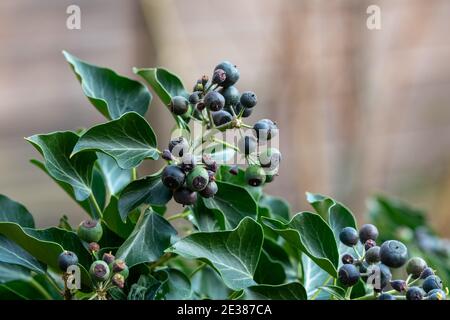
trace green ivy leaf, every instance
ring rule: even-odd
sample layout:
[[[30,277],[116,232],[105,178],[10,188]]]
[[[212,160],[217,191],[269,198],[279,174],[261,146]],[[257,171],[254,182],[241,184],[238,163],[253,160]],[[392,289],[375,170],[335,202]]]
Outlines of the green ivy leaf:
[[[159,156],[156,147],[157,143],[155,134],[146,120],[141,116],[134,112],[130,112],[123,115],[118,119],[102,124],[95,126],[88,130],[81,136],[73,149],[71,156],[72,157],[83,151],[98,151],[106,154],[112,157],[116,160],[119,167],[123,169],[130,169],[136,167],[146,158],[157,160]]]
[[[270,217],[279,218],[284,219],[282,220],[288,221],[290,217],[290,207],[288,203],[284,200],[281,198],[264,194],[260,199],[259,203],[260,207],[266,208],[269,210],[270,216]]]
[[[226,300],[230,293],[230,289],[226,287],[221,279],[217,273],[210,267],[206,266],[201,270],[196,273],[191,279],[192,286],[193,290],[197,296],[201,299]]]
[[[63,50],[64,56],[71,66],[80,82],[84,93],[97,110],[101,112],[106,117],[110,119],[116,119],[127,112],[132,111],[136,112],[143,116],[146,112],[151,101],[152,97],[150,93],[146,87],[137,81],[121,76],[109,69],[96,66],[83,61]]]
[[[327,271],[333,277],[337,276],[337,269],[339,262],[339,256],[336,242],[332,231],[326,222],[317,214],[309,212],[301,212],[294,216],[289,223],[285,224],[275,219],[263,218],[264,224],[276,232],[295,248],[306,254],[317,264],[323,269]]]
[[[141,77],[150,85],[161,100],[164,105],[168,106],[171,102],[171,98],[175,96],[184,96],[186,99],[189,96],[182,83],[178,76],[163,68],[133,68],[133,72]],[[181,128],[187,128],[186,122],[179,116],[173,115],[175,119]]]
[[[44,164],[40,161],[35,159],[30,160],[30,162],[45,173],[64,190],[67,194],[83,208],[92,218],[97,219],[99,218],[97,209],[93,206],[92,202],[88,199],[87,199],[83,201],[78,201],[75,197],[74,191],[71,185],[67,183],[57,180],[54,178],[52,176],[48,171]]]
[[[166,187],[164,185],[161,180],[161,172],[156,173],[134,181],[129,184],[121,193],[119,197],[118,207],[120,215],[124,222],[126,218],[131,211],[137,208],[142,204],[149,204],[159,206],[165,205],[172,197],[172,191]]]
[[[307,293],[308,299],[320,300],[324,300],[329,299],[330,295],[327,291],[322,291],[321,287],[325,286],[331,282],[333,278],[324,270],[320,267],[310,258],[306,255],[302,253],[302,269],[303,273],[302,277],[304,286]]]
[[[328,218],[328,211],[330,207],[334,204],[334,201],[330,198],[320,194],[315,194],[307,192],[306,191],[307,200],[320,216],[325,219],[327,220]]]
[[[74,132],[57,132],[44,135],[35,135],[27,138],[39,151],[43,155],[45,162],[45,166],[49,174],[55,179],[68,184],[72,186],[76,200],[81,201],[86,200],[92,194],[91,185],[93,166],[96,159],[95,154],[89,153],[84,153],[70,157],[73,149],[79,138]]]
[[[115,196],[111,196],[110,202],[106,208],[103,213],[103,217],[104,221],[109,229],[119,236],[125,239],[130,235],[133,230],[134,226],[128,218],[125,223],[121,217],[119,212],[118,205],[118,198]]]
[[[148,262],[153,262],[159,259],[164,253],[164,252],[171,244],[172,239],[176,236],[177,232],[163,217],[149,210],[148,209],[140,220],[139,220],[129,238],[121,245],[116,254],[116,257],[125,261],[129,267]]]
[[[107,187],[111,195],[118,195],[123,189],[127,185],[132,181],[132,171],[128,169],[124,169],[120,168],[115,160],[111,157],[103,153],[98,152],[97,155],[98,161],[97,159],[98,166],[102,174]]]
[[[88,252],[83,245],[76,234],[76,233],[53,227],[51,228],[38,230],[29,228],[21,228],[18,224],[6,222],[0,222],[0,233],[19,245],[40,261],[50,266],[55,269],[59,269],[57,262],[58,257],[61,252],[65,250],[75,251],[79,259],[80,264],[86,267],[90,267],[91,258]]]
[[[144,274],[139,277],[138,281],[131,286],[128,296],[128,300],[154,300],[155,295],[162,283],[152,276],[150,275]]]
[[[254,279],[259,284],[264,284],[275,285],[282,284],[286,280],[286,276],[283,265],[280,262],[272,260],[268,254],[263,248],[261,254],[255,274]]]
[[[11,199],[4,195],[0,194],[0,222],[14,222],[24,227],[34,227],[34,220],[30,212],[21,204]]]
[[[240,221],[246,217],[250,217],[256,219],[258,212],[258,205],[247,190],[239,186],[224,182],[217,181],[218,191],[213,198],[202,199],[206,208],[222,213],[226,219],[226,224],[227,228],[235,228],[240,222]]]
[[[14,242],[2,235],[0,235],[0,262],[12,264],[19,265],[37,273],[45,273],[45,266],[38,262],[36,259]]]
[[[206,207],[204,203],[204,200],[201,196],[195,204],[192,211],[193,213],[192,223],[197,227],[199,231],[211,232],[225,229],[225,217],[223,213],[218,210],[211,210]]]
[[[24,249],[39,261],[57,270],[59,269],[57,261],[59,254],[65,250],[69,250],[75,252],[79,259],[79,265],[81,272],[82,290],[88,290],[92,285],[90,277],[86,269],[91,265],[91,256],[81,242],[76,233],[54,227],[46,229],[41,229],[23,228],[16,223],[4,222],[0,222],[0,234],[13,241]]]
[[[254,300],[306,300],[307,298],[305,288],[298,282],[292,282],[287,284],[277,285],[262,285],[252,286],[245,289],[245,299]]]
[[[191,299],[192,295],[191,284],[189,278],[185,274],[178,270],[173,268],[165,268],[155,272],[154,276],[161,282],[160,288],[156,291],[155,300],[184,300]]]
[[[4,284],[12,281],[19,280],[24,280],[26,281],[31,279],[30,270],[27,268],[21,265],[7,263],[2,261],[0,261],[0,284]]]
[[[263,233],[262,228],[257,222],[250,218],[246,217],[241,222],[234,230],[229,231],[207,232],[198,232],[184,238],[176,243],[166,251],[176,253],[188,259],[204,259],[218,271],[226,285],[231,289],[236,290],[257,284],[254,278],[261,252],[263,241]]]

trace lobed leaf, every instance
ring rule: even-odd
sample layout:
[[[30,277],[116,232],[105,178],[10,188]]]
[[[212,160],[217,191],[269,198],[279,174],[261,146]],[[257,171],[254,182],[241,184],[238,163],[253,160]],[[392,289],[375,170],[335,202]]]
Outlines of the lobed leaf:
[[[117,119],[127,112],[133,111],[144,116],[152,99],[151,94],[145,86],[134,80],[122,76],[109,69],[96,66],[81,60],[67,52],[63,51],[64,56],[71,66],[81,84],[84,93],[97,110],[109,119]]]

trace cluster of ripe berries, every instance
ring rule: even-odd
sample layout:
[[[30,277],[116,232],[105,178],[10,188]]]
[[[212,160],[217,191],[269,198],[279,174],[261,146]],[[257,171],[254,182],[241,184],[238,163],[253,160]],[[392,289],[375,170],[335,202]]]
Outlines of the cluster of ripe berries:
[[[235,65],[227,61],[223,61],[215,67],[211,81],[205,76],[198,80],[193,89],[193,93],[187,99],[182,96],[176,96],[172,98],[169,107],[174,114],[186,119],[193,117],[208,124],[208,128],[223,130],[234,128],[238,128],[242,125],[241,118],[249,117],[257,103],[257,95],[251,91],[246,91],[241,94],[235,86],[241,74]],[[272,181],[278,170],[278,165],[281,160],[281,152],[275,148],[267,148],[262,151],[257,148],[278,134],[278,128],[276,123],[269,119],[263,119],[256,122],[253,126],[253,133],[242,135],[238,143],[238,149],[247,158],[257,151],[257,164],[254,160],[246,169],[245,178],[248,184],[252,186],[258,186]],[[181,203],[187,204],[197,196],[184,190],[182,195],[178,192],[178,198],[183,198]],[[181,179],[181,173],[172,167],[172,175],[179,174]],[[201,190],[187,186],[193,193]],[[237,168],[232,168],[231,173],[237,174]],[[170,189],[177,189],[181,187],[177,184]],[[207,192],[210,197],[212,192],[217,189],[212,189]],[[166,152],[167,157],[170,161],[170,153]],[[213,183],[212,187],[216,187]]]
[[[93,220],[83,220],[80,224],[77,230],[78,237],[84,242],[87,243],[88,248],[95,260],[90,267],[89,272],[94,283],[110,283],[110,285],[115,286],[122,289],[125,285],[125,281],[129,274],[129,270],[128,267],[124,261],[120,259],[116,259],[111,253],[104,253],[101,259],[99,259],[98,254],[100,247],[98,243],[103,235],[103,230],[100,222]],[[64,272],[63,278],[70,266],[78,264],[78,257],[74,252],[68,251],[63,251],[58,258],[58,265],[61,271]],[[102,288],[107,291],[107,287]]]
[[[198,193],[205,198],[213,197],[218,192],[218,187],[215,181],[215,174],[217,170],[217,163],[207,155],[203,155],[200,162],[196,156],[189,152],[190,147],[188,141],[183,137],[172,139],[169,143],[168,149],[164,150],[162,156],[166,160],[170,163],[163,169],[161,177],[162,183],[168,188],[173,191],[173,197],[176,202],[185,205],[192,205],[196,202]]]
[[[443,290],[442,281],[427,264],[421,257],[414,257],[408,260],[408,251],[406,246],[402,242],[394,240],[389,240],[382,243],[381,246],[377,246],[376,241],[379,234],[378,230],[373,224],[366,224],[361,227],[359,231],[351,227],[347,227],[342,230],[339,235],[340,240],[344,245],[355,248],[356,258],[350,254],[344,254],[341,259],[343,264],[338,273],[339,282],[344,286],[349,287],[353,286],[361,279],[374,286],[374,290],[378,295],[378,300],[396,300],[404,296],[408,300],[446,300],[446,294]],[[406,265],[407,280],[392,280],[392,274],[390,268],[396,269]],[[364,246],[364,252],[361,257],[356,248],[359,242]],[[393,290],[385,290],[390,286]]]

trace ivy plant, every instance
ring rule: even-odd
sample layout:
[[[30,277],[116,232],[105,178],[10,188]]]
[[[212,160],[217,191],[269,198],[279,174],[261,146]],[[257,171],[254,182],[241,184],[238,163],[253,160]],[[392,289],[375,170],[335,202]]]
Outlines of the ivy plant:
[[[277,147],[278,125],[270,119],[263,119],[251,124],[247,122],[259,100],[253,91],[238,92],[236,84],[240,77],[239,69],[227,60],[214,67],[212,77],[202,76],[189,91],[177,75],[163,68],[133,68],[134,72],[145,84],[84,61],[65,51],[64,56],[74,73],[88,102],[105,117],[105,121],[90,128],[31,135],[26,139],[40,154],[30,162],[54,181],[85,211],[86,219],[75,223],[63,215],[58,226],[42,229],[36,228],[32,214],[22,204],[0,194],[0,299],[170,300],[176,299],[335,299],[443,300],[447,294],[438,274],[429,261],[413,256],[402,242],[384,238],[375,225],[369,224],[358,227],[352,212],[340,202],[324,195],[306,193],[312,210],[292,214],[288,202],[264,192],[264,186],[277,178],[281,154]],[[159,141],[146,116],[153,98],[147,84],[174,118],[170,141]],[[137,168],[145,162],[163,159],[164,164],[157,172],[139,176]],[[180,212],[166,212],[169,201],[179,203]],[[422,216],[412,214],[408,221],[421,223]]]

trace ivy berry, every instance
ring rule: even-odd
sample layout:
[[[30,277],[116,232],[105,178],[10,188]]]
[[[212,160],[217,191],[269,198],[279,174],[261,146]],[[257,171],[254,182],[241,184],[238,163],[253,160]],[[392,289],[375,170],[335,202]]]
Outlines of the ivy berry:
[[[219,126],[224,125],[232,121],[233,117],[230,113],[224,110],[219,110],[221,111],[212,112],[212,116],[214,124],[214,125]]]
[[[200,195],[204,198],[210,198],[214,196],[218,191],[218,187],[216,182],[214,181],[210,181],[203,190],[200,191]]]
[[[180,204],[185,205],[192,205],[196,202],[197,198],[197,193],[185,187],[182,187],[174,191],[173,196],[175,201]]]
[[[419,278],[422,273],[427,266],[427,263],[422,258],[418,257],[415,257],[410,259],[407,263],[406,268],[406,272],[414,278]]]
[[[407,249],[405,245],[399,241],[395,240],[390,240],[383,243],[380,248],[380,258],[381,262],[389,267],[394,268],[398,268],[402,266],[406,263],[408,257],[408,253]]]
[[[359,230],[359,237],[361,241],[361,243],[365,244],[368,240],[371,240],[376,241],[378,237],[379,233],[377,227],[372,224],[364,224]]]
[[[238,81],[240,76],[240,72],[239,71],[235,65],[228,61],[223,61],[215,67],[214,71],[220,69],[224,71],[226,75],[225,79],[221,82],[222,87],[227,87],[233,85]]]
[[[268,119],[262,119],[255,123],[253,127],[258,138],[259,139],[263,141],[269,140],[276,135],[278,131],[278,127],[277,126],[272,120]]]
[[[77,230],[77,233],[80,239],[84,241],[89,243],[94,242],[98,242],[101,238],[103,234],[103,230],[100,222],[95,220],[85,220],[80,223],[80,224]]]
[[[224,107],[236,106],[239,102],[240,94],[238,90],[235,86],[230,86],[225,88],[224,88],[219,91],[225,99],[225,103]]]
[[[257,105],[257,97],[255,93],[250,91],[245,91],[240,97],[240,102],[242,106],[248,109],[250,109]]]
[[[185,173],[182,169],[175,165],[169,165],[164,168],[161,177],[163,183],[167,188],[172,189],[172,190],[177,189],[183,185],[185,181],[186,177]]]
[[[125,262],[124,261],[120,259],[116,259],[111,265],[110,269],[111,269],[113,273],[118,273],[122,275],[125,279],[128,277],[129,273],[129,269]]]
[[[222,109],[225,105],[225,99],[219,92],[215,91],[210,91],[205,95],[204,100],[205,106],[211,111],[218,111]]]
[[[437,289],[442,289],[443,286],[442,281],[439,277],[435,275],[431,275],[425,279],[422,285],[423,290],[428,293],[429,292],[432,290]]]
[[[339,269],[338,274],[338,279],[341,284],[347,287],[351,287],[357,283],[360,277],[360,273],[356,267],[352,264],[345,264]]]
[[[108,279],[110,274],[110,269],[108,265],[102,260],[97,260],[92,263],[89,271],[91,276],[93,280],[101,282],[102,281],[104,281]]]
[[[350,227],[346,227],[342,229],[339,235],[339,238],[342,243],[347,246],[351,247],[357,244],[358,242],[358,233],[355,228]]]
[[[420,288],[416,286],[413,286],[409,288],[408,289],[406,292],[406,299],[409,300],[422,300],[425,294],[423,290]]]
[[[172,139],[169,143],[168,147],[169,151],[175,156],[178,157],[182,157],[189,149],[189,145],[187,140],[183,137],[179,137]]]
[[[354,257],[350,254],[344,254],[341,259],[342,263],[345,264],[353,264],[354,262]]]
[[[366,251],[365,258],[366,262],[370,264],[374,264],[380,262],[380,247],[376,246],[375,246]]]
[[[188,175],[186,180],[186,184],[189,189],[193,191],[200,191],[204,189],[207,185],[209,181],[209,176],[208,172],[204,167],[200,166],[196,166]]]
[[[68,267],[73,265],[77,265],[78,263],[78,258],[76,254],[74,252],[70,251],[64,251],[59,255],[58,260],[58,265],[61,271],[66,272]]]
[[[261,166],[257,165],[252,165],[248,166],[245,172],[245,179],[247,183],[251,186],[256,187],[261,185],[265,182],[266,178],[266,174],[264,170]]]
[[[176,115],[182,115],[189,111],[189,105],[188,101],[185,97],[181,96],[175,96],[171,99],[170,106],[170,110]]]

